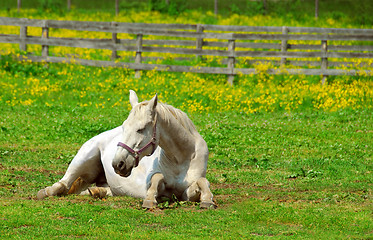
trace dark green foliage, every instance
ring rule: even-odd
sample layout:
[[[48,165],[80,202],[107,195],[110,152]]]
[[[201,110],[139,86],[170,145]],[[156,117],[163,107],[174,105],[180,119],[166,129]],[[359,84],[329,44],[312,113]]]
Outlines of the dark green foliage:
[[[167,4],[165,0],[149,0],[149,9],[153,11],[157,11],[171,15],[177,15],[181,13],[186,10],[186,2],[182,0],[170,0]]]

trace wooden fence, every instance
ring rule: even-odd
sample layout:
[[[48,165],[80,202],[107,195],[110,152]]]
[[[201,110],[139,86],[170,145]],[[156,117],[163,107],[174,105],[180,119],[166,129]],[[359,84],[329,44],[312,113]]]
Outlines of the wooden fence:
[[[332,75],[344,75],[371,74],[373,51],[373,29],[352,29],[297,27],[264,27],[179,24],[156,24],[134,23],[41,20],[0,17],[0,25],[19,26],[19,34],[6,34],[0,33],[0,43],[8,43],[19,44],[20,50],[27,51],[27,45],[34,44],[42,46],[41,53],[28,53],[27,58],[37,62],[72,62],[90,66],[110,66],[134,69],[139,77],[141,70],[150,70],[220,74],[227,74],[229,83],[233,84],[234,76],[238,74],[251,74],[257,71],[253,64],[257,62],[270,62],[275,66],[282,66],[269,69],[268,74],[298,74],[327,76]],[[67,56],[55,56],[50,50],[50,46],[111,50],[110,60],[97,60],[76,58],[72,59]],[[58,37],[49,37],[50,29],[66,29],[73,30],[111,33],[111,38],[102,39]],[[150,53],[156,53],[156,59],[169,58],[170,54],[177,56],[170,64],[154,64],[154,58],[145,56]],[[216,66],[195,67],[195,61],[190,61],[191,66],[186,59],[212,62],[216,59]],[[28,27],[38,27],[42,29],[41,36],[28,36]],[[122,58],[119,53],[132,52],[132,58]],[[176,64],[177,60],[182,60],[182,65]],[[119,38],[119,33],[125,37]]]

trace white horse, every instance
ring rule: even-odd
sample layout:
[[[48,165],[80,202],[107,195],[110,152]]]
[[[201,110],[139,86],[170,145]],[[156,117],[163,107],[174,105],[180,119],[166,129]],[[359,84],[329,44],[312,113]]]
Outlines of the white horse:
[[[113,167],[117,173],[124,177],[130,177],[138,167],[137,165],[142,163],[144,156],[151,154],[159,144],[161,149],[157,159],[158,164],[153,167],[156,173],[151,176],[151,182],[147,192],[146,197],[143,203],[143,207],[150,208],[157,206],[157,199],[164,196],[167,197],[175,196],[179,199],[185,201],[200,201],[201,208],[216,208],[206,175],[208,156],[208,150],[206,142],[197,131],[194,125],[184,112],[171,106],[158,102],[156,95],[149,101],[139,103],[137,95],[134,91],[130,91],[130,101],[132,109],[128,117],[124,122],[122,126],[123,130],[122,141],[118,143],[118,148],[112,163]]]
[[[63,178],[51,186],[41,190],[37,193],[37,199],[43,199],[49,196],[58,196],[68,194],[90,194],[95,197],[100,197],[118,195],[126,195],[144,199],[143,207],[149,208],[157,206],[156,198],[164,196],[168,197],[177,196],[179,200],[192,201],[201,201],[201,207],[205,208],[216,207],[212,200],[212,194],[209,188],[209,184],[205,176],[206,172],[208,152],[206,143],[196,131],[192,123],[183,112],[170,106],[159,104],[157,109],[157,96],[148,103],[138,103],[136,93],[130,90],[130,101],[133,108],[128,119],[120,126],[96,136],[84,143],[70,164]],[[167,122],[173,126],[169,129],[173,134],[176,129],[180,132],[171,138],[165,129]],[[141,117],[140,108],[143,112],[143,119],[135,119],[134,116]],[[173,138],[177,135],[182,139],[173,142]],[[164,152],[157,144],[166,147]],[[191,154],[193,141],[195,152]],[[153,136],[149,137],[145,134],[152,132]],[[154,116],[159,116],[159,122],[155,120]],[[148,139],[152,139],[146,144],[142,143]],[[172,124],[180,123],[178,128]],[[88,187],[95,183],[97,187]],[[130,129],[131,125],[137,129]],[[182,141],[189,141],[188,145]],[[121,140],[129,145],[121,143]],[[149,130],[150,125],[154,126]],[[171,154],[173,150],[177,151]]]
[[[86,195],[91,194],[92,196],[101,198],[107,195],[111,196],[116,195],[125,195],[145,199],[151,176],[155,173],[155,169],[158,164],[160,153],[160,148],[157,148],[152,156],[144,157],[138,167],[132,172],[131,176],[126,177],[122,177],[115,173],[112,165],[112,161],[115,155],[117,148],[117,144],[120,140],[122,135],[122,126],[113,129],[100,134],[92,138],[83,144],[81,148],[71,162],[63,178],[54,184],[39,191],[37,194],[37,199],[43,199],[49,196],[59,196],[69,194],[79,194]],[[89,187],[93,184],[96,184],[96,187]]]

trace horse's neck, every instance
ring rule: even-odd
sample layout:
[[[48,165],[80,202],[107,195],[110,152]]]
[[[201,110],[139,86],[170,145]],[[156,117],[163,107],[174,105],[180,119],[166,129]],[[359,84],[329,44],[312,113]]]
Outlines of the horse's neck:
[[[190,155],[194,153],[195,149],[196,140],[194,135],[188,130],[183,127],[177,120],[172,118],[168,121],[162,118],[158,120],[160,125],[159,124],[160,130],[160,141],[159,146],[164,150],[166,155],[170,158],[174,158],[178,161],[190,158]]]

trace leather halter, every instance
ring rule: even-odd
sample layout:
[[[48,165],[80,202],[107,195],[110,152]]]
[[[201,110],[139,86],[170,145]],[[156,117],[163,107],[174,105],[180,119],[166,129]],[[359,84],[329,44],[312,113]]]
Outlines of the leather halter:
[[[125,149],[130,153],[132,154],[136,161],[136,166],[138,165],[140,160],[139,158],[141,153],[151,146],[152,146],[152,151],[148,156],[152,155],[155,152],[156,148],[156,123],[157,121],[155,120],[153,128],[153,134],[152,138],[147,144],[137,151],[133,149],[127,145],[121,142],[118,142],[117,146],[119,146]]]

